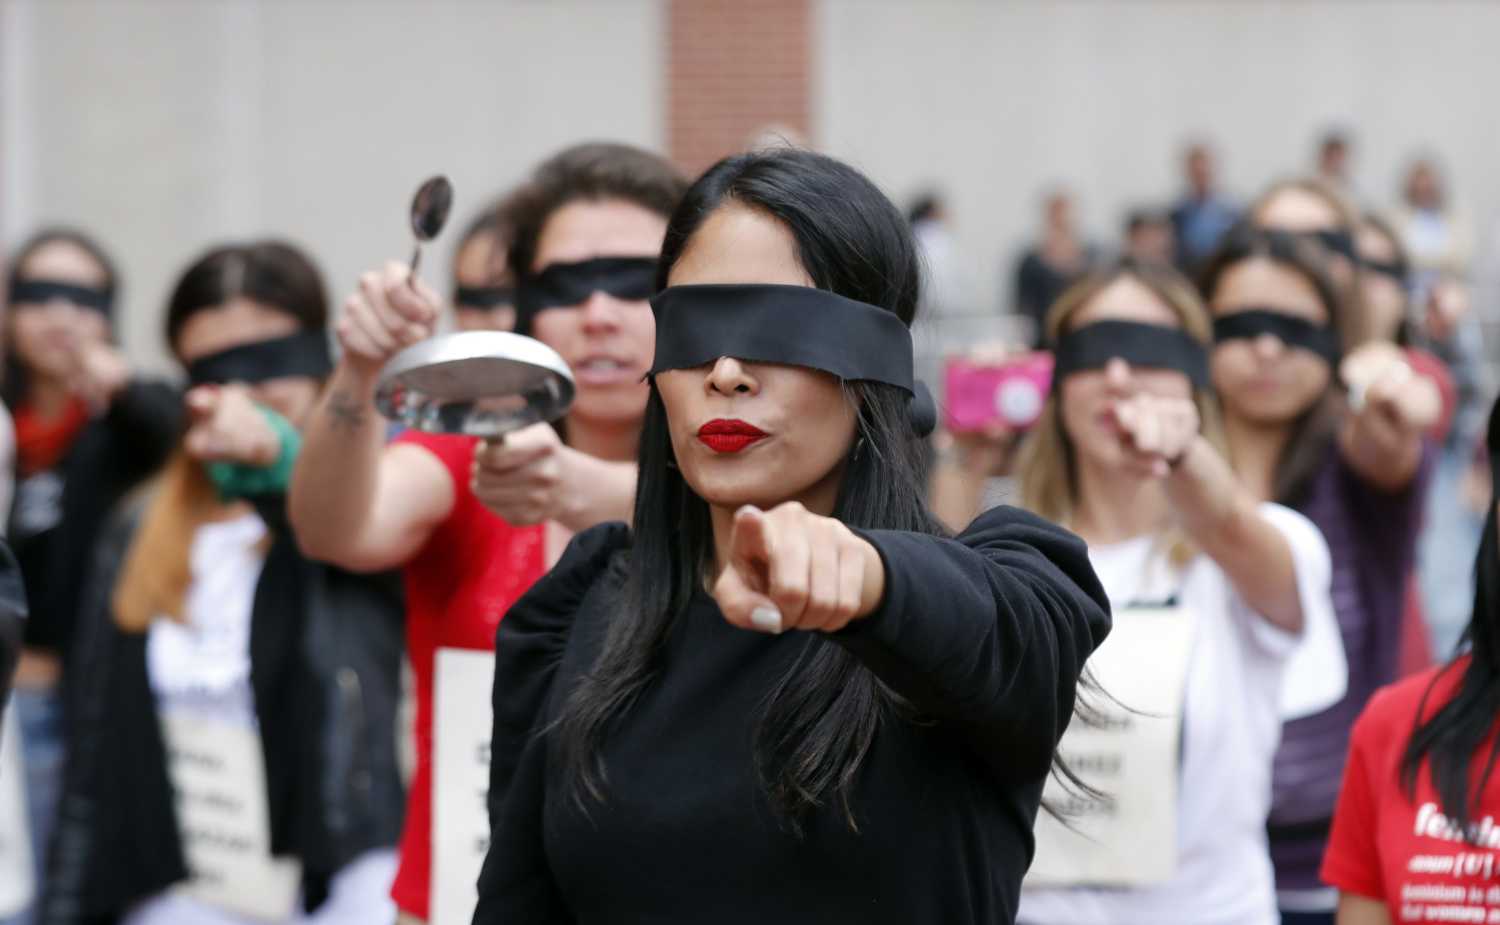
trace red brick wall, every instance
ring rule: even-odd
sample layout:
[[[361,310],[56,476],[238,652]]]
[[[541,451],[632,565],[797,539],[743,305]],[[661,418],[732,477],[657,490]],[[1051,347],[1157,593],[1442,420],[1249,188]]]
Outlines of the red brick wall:
[[[806,139],[809,123],[811,0],[667,0],[667,112],[669,153],[689,174],[696,174],[721,157],[744,148],[754,135],[774,125]]]

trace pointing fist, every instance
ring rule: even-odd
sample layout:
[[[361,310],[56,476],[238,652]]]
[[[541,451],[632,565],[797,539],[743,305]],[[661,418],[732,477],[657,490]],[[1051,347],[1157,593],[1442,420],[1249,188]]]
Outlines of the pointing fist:
[[[192,389],[185,395],[190,421],[184,444],[190,456],[204,462],[222,461],[262,467],[274,465],[281,454],[280,436],[250,396],[249,390],[241,385],[206,385]]]
[[[786,502],[767,512],[748,505],[736,511],[728,549],[720,556],[725,564],[711,591],[727,621],[736,626],[774,634],[789,629],[836,631],[876,610],[884,596],[885,568],[876,549],[838,520],[813,514],[797,502]]]
[[[1200,432],[1200,420],[1197,407],[1191,399],[1162,397],[1142,393],[1117,402],[1113,409],[1114,417],[1131,457],[1131,464],[1147,475],[1163,478],[1171,471],[1171,467],[1193,444]]]
[[[1413,370],[1400,347],[1383,343],[1369,343],[1357,348],[1346,357],[1340,367],[1340,374],[1348,387],[1350,407],[1369,427],[1384,431],[1426,430],[1442,416],[1442,397],[1435,384]]]
[[[91,409],[98,411],[108,407],[114,396],[129,382],[130,368],[123,355],[117,348],[106,342],[88,341],[74,338],[72,344],[73,367],[70,382],[73,392],[84,400]]]

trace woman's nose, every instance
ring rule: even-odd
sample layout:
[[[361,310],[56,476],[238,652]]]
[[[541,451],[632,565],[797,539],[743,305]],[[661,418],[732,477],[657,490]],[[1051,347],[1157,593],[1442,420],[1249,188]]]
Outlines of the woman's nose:
[[[60,297],[54,297],[45,302],[45,310],[52,318],[66,321],[70,321],[77,317],[80,317],[84,309],[68,299]]]
[[[710,390],[724,395],[739,394],[753,394],[758,391],[758,384],[744,363],[732,357],[720,357],[711,367],[706,384]]]
[[[618,300],[603,291],[594,291],[579,307],[584,331],[596,332],[611,331],[619,327],[621,306]]]
[[[1133,372],[1129,363],[1122,358],[1117,357],[1109,359],[1104,368],[1106,382],[1111,388],[1122,391],[1129,390],[1133,380]]]
[[[1280,339],[1270,334],[1262,334],[1254,340],[1254,348],[1257,355],[1261,358],[1268,360],[1274,359],[1280,356],[1286,347]]]

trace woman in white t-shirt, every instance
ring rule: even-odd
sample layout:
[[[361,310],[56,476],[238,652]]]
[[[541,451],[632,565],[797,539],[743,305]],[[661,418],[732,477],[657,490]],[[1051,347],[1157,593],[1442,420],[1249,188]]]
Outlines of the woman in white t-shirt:
[[[1055,304],[1047,320],[1058,363],[1052,396],[1023,453],[1020,474],[1026,506],[1071,528],[1090,543],[1090,557],[1115,610],[1115,630],[1089,664],[1104,691],[1094,693],[1059,748],[1065,760],[1107,799],[1072,799],[1071,829],[1044,815],[1037,824],[1038,851],[1023,891],[1018,920],[1026,925],[1274,923],[1278,920],[1265,832],[1271,765],[1283,717],[1323,706],[1342,693],[1341,658],[1329,597],[1329,555],[1322,537],[1306,518],[1275,504],[1259,504],[1241,487],[1228,463],[1207,377],[1210,318],[1190,284],[1170,269],[1125,262],[1079,283]],[[1321,671],[1287,669],[1310,654],[1320,662]]]

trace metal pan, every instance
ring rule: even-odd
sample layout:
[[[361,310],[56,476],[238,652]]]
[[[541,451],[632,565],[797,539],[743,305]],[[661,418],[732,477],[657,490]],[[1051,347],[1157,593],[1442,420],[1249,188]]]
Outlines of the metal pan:
[[[438,336],[407,347],[390,359],[382,371],[375,398],[378,410],[386,417],[416,429],[437,433],[462,434],[492,439],[541,421],[554,421],[567,413],[576,392],[572,373],[557,352],[535,339],[507,332],[469,331]]]

